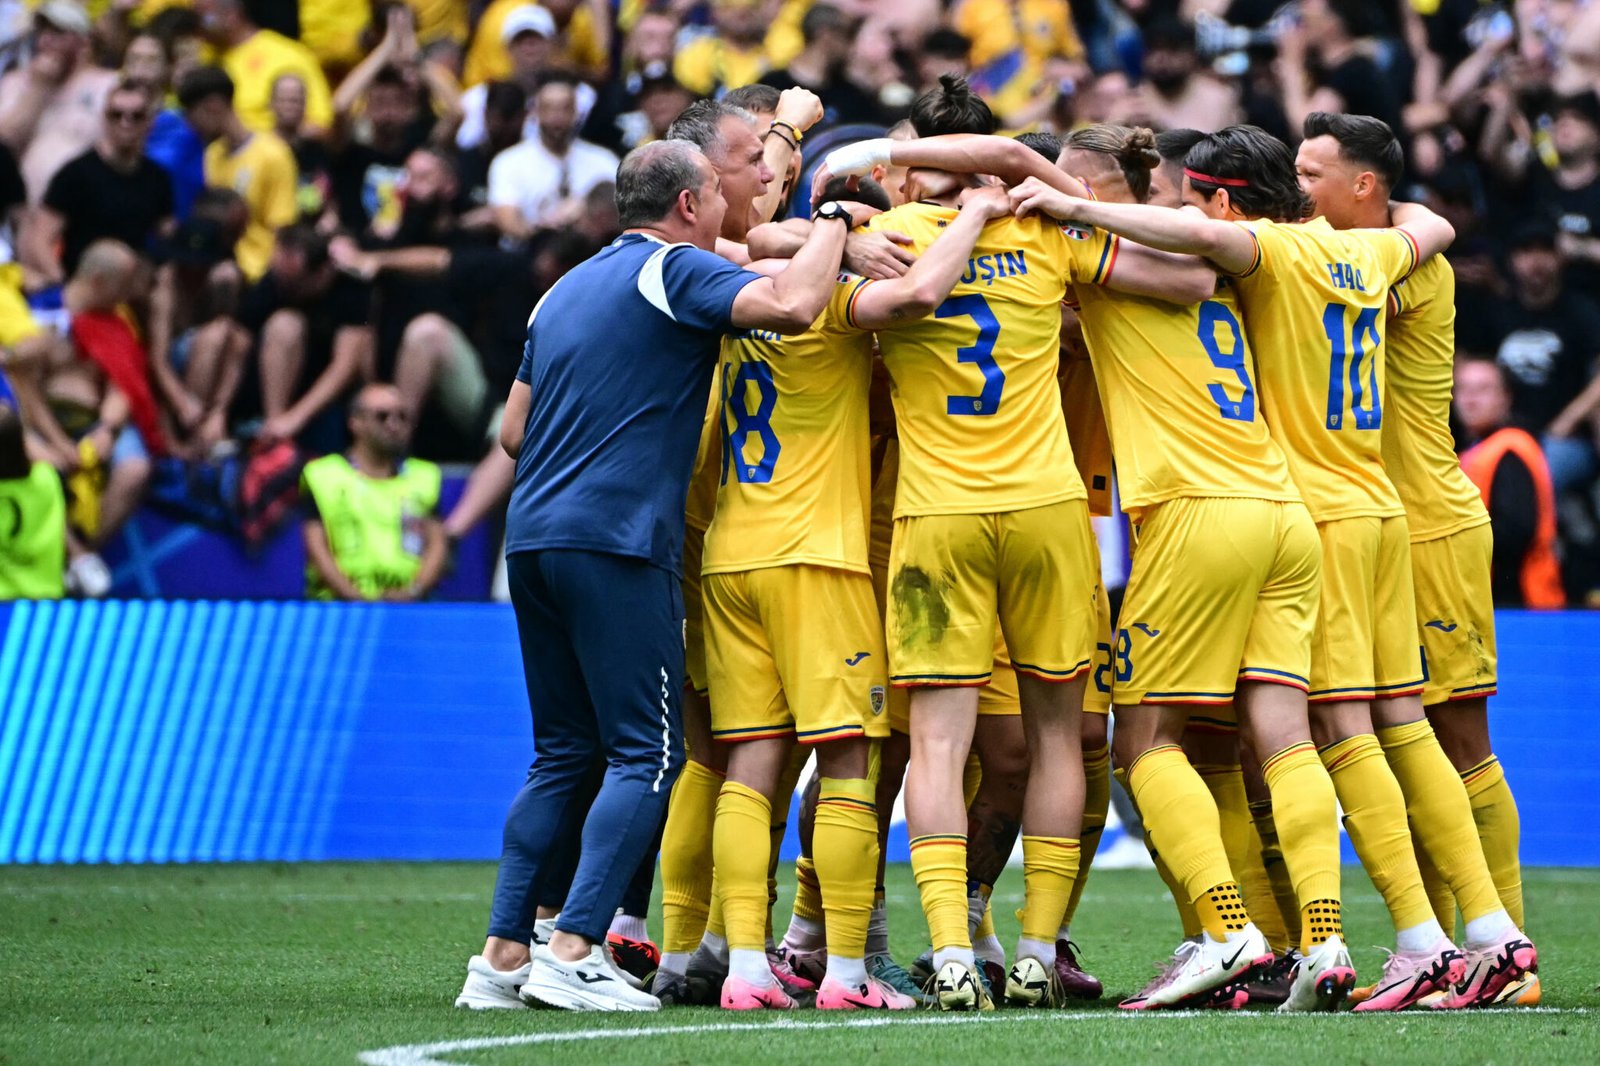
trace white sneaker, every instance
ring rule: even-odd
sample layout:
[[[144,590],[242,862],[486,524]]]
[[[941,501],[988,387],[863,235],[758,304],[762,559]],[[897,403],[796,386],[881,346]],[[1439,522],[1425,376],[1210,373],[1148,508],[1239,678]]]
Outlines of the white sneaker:
[[[534,924],[530,947],[544,944],[548,944],[556,929],[556,923],[560,915],[546,919],[537,919]]]
[[[1341,939],[1334,935],[1296,963],[1287,999],[1276,1008],[1278,1012],[1334,1011],[1347,998],[1355,983],[1355,973],[1350,956]]]
[[[517,993],[529,976],[530,964],[526,964],[513,971],[497,971],[480,955],[474,955],[469,960],[467,977],[461,992],[455,1000],[455,1007],[476,1010],[501,1009],[524,1009],[528,1006]]]
[[[568,1010],[630,1011],[656,1011],[662,1004],[656,997],[629,986],[612,966],[602,945],[592,945],[589,952],[583,959],[569,963],[556,957],[547,945],[539,945],[533,948],[530,970],[520,990],[522,1000]]]
[[[1174,966],[1138,996],[1121,1002],[1122,1009],[1147,1009],[1173,1006],[1182,1001],[1218,989],[1258,966],[1270,963],[1273,955],[1264,937],[1253,923],[1248,923],[1244,929],[1230,934],[1221,942],[1205,934],[1187,951],[1180,950],[1174,957]]]

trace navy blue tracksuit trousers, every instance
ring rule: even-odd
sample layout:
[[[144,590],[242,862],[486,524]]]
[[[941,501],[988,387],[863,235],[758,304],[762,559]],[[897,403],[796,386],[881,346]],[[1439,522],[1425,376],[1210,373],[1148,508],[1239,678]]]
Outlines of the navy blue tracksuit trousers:
[[[614,913],[654,842],[684,756],[679,698],[683,682],[682,603],[678,577],[641,560],[591,551],[546,549],[508,556],[509,585],[521,642],[534,736],[535,762],[508,812],[488,934],[526,943],[530,939],[536,906],[559,894],[563,847],[581,835],[577,863],[557,927],[593,941],[603,941]],[[591,791],[594,765],[605,766],[597,793]]]

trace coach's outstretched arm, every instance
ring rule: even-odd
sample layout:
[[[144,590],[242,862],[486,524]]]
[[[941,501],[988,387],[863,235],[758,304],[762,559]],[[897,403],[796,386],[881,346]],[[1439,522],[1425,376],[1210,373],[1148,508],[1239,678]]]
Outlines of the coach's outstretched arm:
[[[1147,205],[1108,203],[1072,197],[1032,177],[1011,191],[1011,199],[1019,217],[1034,213],[1105,229],[1126,239],[1157,250],[1201,256],[1225,273],[1238,274],[1248,271],[1255,261],[1257,244],[1252,233],[1236,223],[1208,218],[1194,210],[1181,210]]]
[[[837,216],[817,218],[805,242],[781,272],[774,277],[763,277],[744,286],[735,298],[731,310],[732,325],[741,329],[767,329],[783,334],[797,334],[809,329],[823,309],[833,292],[848,231],[853,221],[847,212],[841,211]]]

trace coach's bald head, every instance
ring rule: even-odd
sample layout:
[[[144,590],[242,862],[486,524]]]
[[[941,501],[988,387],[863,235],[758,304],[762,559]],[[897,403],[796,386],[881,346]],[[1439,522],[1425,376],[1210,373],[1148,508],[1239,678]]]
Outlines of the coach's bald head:
[[[624,158],[617,173],[616,196],[619,220],[624,229],[645,231],[671,241],[691,243],[706,250],[714,250],[727,208],[716,169],[695,144],[682,140],[669,139],[650,143],[633,150]]]

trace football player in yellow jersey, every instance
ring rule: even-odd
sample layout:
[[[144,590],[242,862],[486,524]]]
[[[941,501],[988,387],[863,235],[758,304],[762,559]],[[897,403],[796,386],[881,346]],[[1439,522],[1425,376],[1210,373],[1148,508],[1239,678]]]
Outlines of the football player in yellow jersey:
[[[1067,282],[1101,280],[1112,263],[1110,240],[1038,222],[1001,219],[987,226],[959,283],[930,320],[878,329],[879,343],[892,377],[902,463],[892,550],[888,637],[892,683],[911,688],[911,756],[905,797],[913,865],[934,945],[933,995],[943,1010],[987,1007],[975,973],[966,922],[966,821],[958,790],[976,719],[976,687],[988,682],[993,662],[992,618],[998,613],[1018,676],[1031,763],[1023,816],[1025,902],[1016,962],[1008,979],[1008,997],[1053,1001],[1054,940],[1075,878],[1083,796],[1079,716],[1095,643],[1097,562],[1082,483],[1071,455],[1056,382],[1061,304]],[[949,174],[913,171],[908,178],[926,197],[873,220],[911,236],[914,248],[925,248],[950,221],[960,181]],[[961,79],[949,75],[913,105],[912,120],[920,135],[992,129],[992,117]],[[1110,283],[1146,293],[1177,269],[1171,261],[1133,246]],[[1210,291],[1209,273],[1193,269],[1197,292]]]
[[[868,766],[871,739],[886,735],[883,645],[867,562],[869,471],[866,393],[871,370],[871,337],[848,329],[850,321],[865,326],[927,314],[963,271],[973,243],[989,219],[1010,213],[1001,190],[976,190],[959,217],[904,278],[872,285],[858,276],[842,276],[834,301],[808,333],[786,340],[763,332],[741,335],[724,350],[721,478],[717,510],[707,534],[703,566],[713,736],[728,744],[728,775],[718,802],[714,854],[730,951],[730,971],[720,994],[724,1009],[793,1008],[796,1004],[771,973],[765,950],[767,848],[763,848],[775,791],[792,740],[815,746],[821,779],[812,850],[828,931],[828,963],[816,1000],[820,1009],[911,1008],[916,1002],[866,973],[864,951],[877,865],[877,818]],[[831,620],[826,628],[814,625],[818,611]]]
[[[1202,254],[1236,280],[1240,301],[1259,352],[1264,410],[1317,526],[1323,547],[1324,581],[1311,670],[1312,725],[1360,857],[1389,906],[1400,950],[1389,958],[1377,990],[1358,1010],[1400,1009],[1435,991],[1452,990],[1443,1005],[1462,1005],[1481,988],[1502,987],[1536,962],[1536,954],[1501,906],[1479,849],[1460,846],[1472,823],[1464,792],[1453,795],[1443,779],[1455,779],[1421,709],[1422,670],[1416,648],[1408,537],[1402,506],[1381,464],[1383,314],[1390,286],[1454,238],[1449,224],[1414,204],[1394,207],[1395,229],[1338,232],[1321,219],[1297,224],[1310,206],[1297,184],[1287,146],[1254,127],[1229,127],[1196,144],[1186,159],[1185,201],[1196,213],[1078,201],[1057,206],[1072,219],[1174,251]],[[1455,987],[1468,967],[1432,914],[1407,832],[1408,798],[1418,844],[1456,894],[1468,918],[1467,941],[1489,979]]]
[[[1417,613],[1425,669],[1422,701],[1441,745],[1465,785],[1480,840],[1499,898],[1518,928],[1523,922],[1516,805],[1490,742],[1486,700],[1496,689],[1496,648],[1490,576],[1492,544],[1488,513],[1476,488],[1461,470],[1449,423],[1454,357],[1454,274],[1444,255],[1436,255],[1391,289],[1386,343],[1387,407],[1382,439],[1385,467],[1405,507],[1409,529]],[[1301,184],[1318,214],[1337,229],[1380,228],[1389,224],[1389,197],[1402,174],[1399,144],[1385,124],[1366,117],[1315,113],[1307,118],[1296,162]],[[1422,868],[1440,923],[1453,937],[1457,902],[1428,864]],[[1497,1000],[1525,1005],[1539,1002],[1538,976],[1530,971],[1501,991]]]
[[[1272,959],[1270,948],[1243,906],[1211,794],[1181,748],[1193,709],[1233,704],[1255,745],[1271,754],[1269,780],[1294,830],[1292,861],[1307,922],[1303,961],[1287,1009],[1332,1009],[1347,995],[1355,976],[1340,936],[1337,821],[1333,790],[1312,746],[1306,694],[1321,567],[1315,528],[1258,408],[1254,363],[1231,284],[1223,281],[1208,300],[1191,305],[1117,294],[1087,284],[1074,287],[1112,438],[1122,503],[1138,531],[1129,586],[1118,623],[1112,668],[1117,760],[1167,864],[1184,886],[1203,928],[1200,939],[1186,942],[1162,976],[1122,1006],[1134,1010],[1191,1004]],[[1070,215],[1072,197],[1031,180],[1012,192],[1022,211]],[[1155,156],[1150,131],[1110,127],[1129,149]]]

